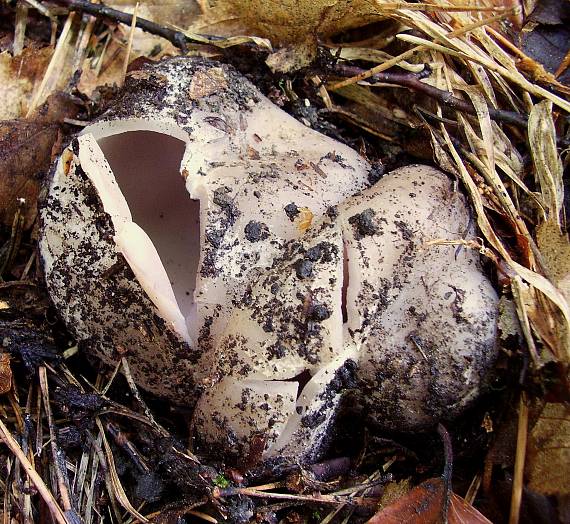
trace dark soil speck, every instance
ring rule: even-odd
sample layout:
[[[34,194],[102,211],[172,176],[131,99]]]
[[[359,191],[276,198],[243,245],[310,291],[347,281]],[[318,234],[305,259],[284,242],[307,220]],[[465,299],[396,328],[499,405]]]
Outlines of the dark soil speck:
[[[247,240],[251,242],[256,242],[267,239],[269,236],[269,230],[267,225],[261,222],[254,221],[250,221],[244,228],[245,235]]]

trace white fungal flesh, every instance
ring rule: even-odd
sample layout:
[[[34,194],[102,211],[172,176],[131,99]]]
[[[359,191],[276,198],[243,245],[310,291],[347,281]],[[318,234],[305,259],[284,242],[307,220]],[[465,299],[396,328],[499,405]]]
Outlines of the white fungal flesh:
[[[473,236],[474,230],[464,196],[454,191],[450,180],[441,171],[425,166],[408,166],[385,176],[379,183],[340,204],[337,216],[316,223],[301,239],[286,244],[285,255],[257,279],[235,310],[219,345],[219,375],[241,376],[243,380],[266,378],[290,379],[304,368],[312,375],[302,393],[295,412],[276,443],[266,449],[267,456],[314,458],[328,434],[341,398],[347,395],[379,424],[394,430],[416,429],[434,424],[442,417],[453,416],[468,406],[480,390],[495,357],[496,293],[480,268],[478,252],[441,244]],[[319,301],[332,311],[315,319],[305,297],[320,297],[326,288],[328,299]],[[346,320],[342,334],[330,326],[341,327],[342,294],[346,294]],[[294,271],[300,261],[311,261],[310,276]],[[310,250],[322,245],[330,245],[328,257],[316,257]],[[318,362],[313,361],[312,347],[317,347]]]
[[[497,295],[481,268],[478,252],[455,245],[442,245],[446,241],[459,241],[475,236],[474,225],[463,196],[453,189],[453,183],[438,170],[425,166],[407,166],[387,175],[373,187],[350,199],[340,207],[350,280],[347,292],[347,322],[345,326],[345,339],[359,347],[358,383],[359,399],[381,426],[396,425],[400,431],[435,424],[440,417],[456,415],[473,400],[480,390],[495,358]]]
[[[193,425],[200,439],[219,444],[243,456],[250,451],[249,446],[254,437],[258,437],[262,448],[271,448],[274,442],[282,433],[284,428],[295,411],[298,384],[294,382],[277,381],[269,382],[251,380],[239,381],[227,376],[203,394],[195,411]]]
[[[185,341],[190,342],[185,316],[179,305],[181,296],[175,297],[173,282],[181,282],[177,277],[186,275],[180,255],[187,255],[190,264],[199,257],[192,253],[199,249],[199,239],[178,234],[180,230],[185,231],[184,227],[177,229],[189,220],[180,220],[177,228],[176,220],[186,209],[180,202],[172,201],[177,193],[168,187],[172,174],[165,165],[165,173],[160,171],[161,166],[154,164],[153,137],[142,137],[148,156],[140,147],[123,147],[135,141],[131,136],[120,142],[126,158],[131,158],[133,162],[115,163],[117,153],[113,146],[104,140],[96,142],[91,134],[86,134],[78,138],[80,165],[93,184],[102,202],[104,210],[111,216],[115,230],[114,238],[118,251],[124,256],[144,290],[159,310],[161,315]],[[151,192],[147,189],[152,180],[164,173],[166,179]],[[174,209],[174,220],[164,219]],[[115,168],[112,172],[108,161],[110,156]],[[162,258],[158,253],[155,243],[161,248]],[[164,195],[158,194],[166,188]],[[166,223],[161,229],[163,219]],[[124,194],[129,196],[128,202]],[[174,163],[177,156],[173,155]]]
[[[194,404],[202,390],[193,422],[202,441],[248,454],[253,435],[265,442],[263,456],[303,460],[315,459],[326,442],[339,405],[348,392],[379,422],[409,428],[431,424],[446,412],[457,413],[476,395],[493,360],[496,295],[479,267],[477,254],[449,246],[425,246],[427,239],[457,240],[474,234],[466,204],[441,172],[421,165],[402,169],[367,190],[369,165],[352,149],[315,132],[281,111],[231,68],[208,61],[178,57],[132,72],[117,104],[72,143],[58,161],[42,218],[44,225],[40,244],[48,288],[64,319],[80,342],[110,363],[127,353],[134,377],[145,388],[180,403]]]
[[[342,239],[341,231],[337,224],[325,220],[314,226],[300,240],[293,240],[286,244],[279,258],[275,258],[271,268],[260,273],[246,290],[242,296],[235,299],[237,306],[224,333],[213,365],[219,376],[246,376],[253,379],[277,380],[290,379],[306,371],[313,375],[343,352],[341,302]]]

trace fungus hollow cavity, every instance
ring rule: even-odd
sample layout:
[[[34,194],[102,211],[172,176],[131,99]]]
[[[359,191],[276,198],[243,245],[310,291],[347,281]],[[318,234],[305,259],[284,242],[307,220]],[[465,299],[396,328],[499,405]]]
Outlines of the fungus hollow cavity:
[[[168,134],[145,130],[118,133],[96,140],[109,165],[132,216],[132,221],[146,233],[152,244],[147,246],[150,250],[153,245],[166,272],[168,283],[159,281],[165,274],[160,271],[151,271],[143,276],[136,268],[147,263],[142,257],[149,257],[148,251],[138,242],[123,244],[123,253],[143,286],[159,290],[171,286],[180,314],[184,317],[187,329],[177,329],[184,338],[190,337],[194,330],[196,311],[194,296],[200,253],[200,201],[192,198],[186,189],[184,179],[181,173],[181,165],[185,151],[185,142]],[[172,314],[159,305],[165,301],[157,300],[159,308],[167,320]]]

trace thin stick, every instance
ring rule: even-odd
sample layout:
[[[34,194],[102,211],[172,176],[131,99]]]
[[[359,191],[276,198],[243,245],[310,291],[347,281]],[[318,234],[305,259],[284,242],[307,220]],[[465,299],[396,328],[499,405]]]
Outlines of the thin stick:
[[[122,73],[121,78],[121,86],[124,82],[126,77],[131,54],[135,31],[138,11],[139,5],[138,1],[135,6],[134,11],[132,17],[127,48],[125,54]]]
[[[426,95],[439,101],[446,106],[471,115],[476,115],[476,111],[474,107],[471,103],[454,96],[451,92],[443,90],[422,82],[421,79],[425,77],[426,72],[418,73],[402,73],[380,72],[367,77],[374,82],[384,82],[399,85],[426,94]],[[524,128],[528,126],[528,121],[527,116],[514,112],[496,109],[489,107],[489,115],[491,119]],[[334,72],[343,75],[352,75],[362,70],[356,67],[337,64]],[[337,85],[342,86],[342,81],[332,86],[335,90]],[[357,75],[351,78],[357,78]],[[429,68],[425,71],[429,72]]]
[[[280,493],[272,493],[249,488],[214,488],[213,493],[214,498],[222,498],[231,496],[242,495],[253,497],[270,498],[282,500],[298,501],[321,504],[330,504],[337,505],[342,504],[366,506],[376,506],[376,499],[360,497],[345,497],[330,495],[314,494],[316,495],[299,495]]]
[[[129,25],[133,24],[133,18],[136,19],[136,26],[144,31],[164,38],[170,42],[184,53],[188,51],[187,43],[199,43],[203,44],[205,40],[215,41],[219,39],[213,36],[201,35],[202,40],[198,42],[184,34],[183,32],[162,26],[149,20],[131,15],[123,12],[100,4],[96,4],[83,0],[53,0],[58,4],[66,6],[71,10],[76,10],[96,16]]]
[[[66,512],[72,509],[71,499],[68,489],[68,483],[62,470],[62,465],[61,456],[57,446],[55,431],[49,396],[46,366],[40,366],[38,371],[40,384],[45,411],[47,416],[48,428],[50,436],[50,443],[59,491],[63,507]]]
[[[509,524],[517,524],[519,520],[521,502],[522,498],[524,469],[528,434],[528,417],[529,411],[524,390],[520,395],[516,454],[515,459],[515,463],[509,520]]]
[[[31,464],[23,451],[17,442],[12,436],[0,418],[0,436],[10,450],[21,463],[26,473],[38,491],[51,513],[54,519],[60,524],[70,524],[64,513],[43,481]]]

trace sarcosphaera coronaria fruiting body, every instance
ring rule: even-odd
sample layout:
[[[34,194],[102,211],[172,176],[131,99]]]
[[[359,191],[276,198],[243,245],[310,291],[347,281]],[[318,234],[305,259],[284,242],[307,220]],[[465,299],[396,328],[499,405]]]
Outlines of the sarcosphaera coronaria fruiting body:
[[[442,417],[457,415],[477,396],[494,362],[497,297],[474,252],[443,244],[427,245],[428,240],[459,240],[475,235],[466,201],[440,170],[418,165],[402,168],[370,186],[370,165],[349,147],[305,127],[273,104],[231,67],[207,60],[178,57],[147,65],[130,73],[115,105],[71,142],[57,163],[42,214],[41,254],[49,292],[65,323],[84,349],[112,364],[125,354],[135,380],[145,389],[178,403],[197,406],[193,422],[201,440],[246,453],[253,434],[264,436],[266,458],[278,455],[303,460],[314,459],[326,444],[335,415],[343,399],[363,404],[379,424],[401,430],[430,426]]]

